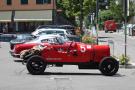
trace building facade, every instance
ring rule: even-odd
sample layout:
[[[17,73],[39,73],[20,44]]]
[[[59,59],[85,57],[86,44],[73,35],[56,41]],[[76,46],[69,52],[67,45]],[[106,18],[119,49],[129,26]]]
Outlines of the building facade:
[[[37,26],[45,24],[49,24],[53,23],[54,13],[54,11],[56,8],[55,0],[1,0],[0,5],[0,30],[2,33],[4,26],[8,26],[6,33],[7,32],[21,32],[34,31]]]

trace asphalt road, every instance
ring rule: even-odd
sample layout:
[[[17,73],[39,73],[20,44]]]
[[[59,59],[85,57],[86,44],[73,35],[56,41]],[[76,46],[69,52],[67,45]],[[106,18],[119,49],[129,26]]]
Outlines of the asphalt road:
[[[21,62],[15,62],[19,60],[11,57],[9,53],[9,44],[4,42],[1,43],[0,54],[0,90],[134,90],[135,88],[135,84],[134,86],[135,80],[135,69],[119,69],[118,75],[117,73],[116,75],[109,77],[110,76],[105,76],[100,73],[99,70],[80,70],[76,67],[78,66],[72,66],[72,65],[61,67],[48,67],[43,75],[30,75],[27,70],[25,66],[26,65],[22,65]]]

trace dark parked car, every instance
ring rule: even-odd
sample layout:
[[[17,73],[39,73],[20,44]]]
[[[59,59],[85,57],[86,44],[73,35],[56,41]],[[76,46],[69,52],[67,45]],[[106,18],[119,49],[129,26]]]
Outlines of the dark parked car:
[[[0,33],[0,41],[5,42],[7,42],[11,41],[11,40],[16,38],[16,35],[14,34],[6,34]]]
[[[35,38],[37,37],[35,37],[30,34],[20,34],[16,36],[16,38],[10,41],[10,49],[12,50],[14,47],[14,45],[24,43],[33,39]]]

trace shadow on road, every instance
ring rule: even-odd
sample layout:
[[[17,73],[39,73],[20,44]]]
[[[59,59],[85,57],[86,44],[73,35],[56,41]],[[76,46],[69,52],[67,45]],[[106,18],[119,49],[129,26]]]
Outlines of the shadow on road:
[[[18,60],[14,60],[14,62],[19,62],[20,63],[21,62],[22,64],[23,60],[19,59]]]
[[[97,37],[101,39],[108,38],[112,38],[114,37],[110,37],[101,36]]]
[[[81,76],[79,75],[84,76],[89,76],[87,75],[96,76],[103,76],[103,74],[99,73],[83,73],[79,72],[81,73],[75,72],[77,73],[73,72],[75,73],[71,72],[45,72],[42,74],[40,75],[68,75]],[[124,77],[126,75],[122,75],[118,73],[119,74],[117,74],[113,76],[109,76],[112,77]],[[14,60],[15,62],[19,62],[20,63],[21,62],[22,64],[22,60]],[[25,65],[25,64],[24,63],[24,65]],[[28,72],[28,74],[29,74],[29,73]]]
[[[65,72],[67,73],[63,72],[45,72],[41,75],[83,75],[81,76],[85,75],[83,76],[90,75],[101,75],[103,74],[97,73],[71,73]]]
[[[87,75],[96,76],[103,76],[103,74],[99,73],[83,73],[79,72],[81,73],[75,72],[77,73],[73,72],[45,72],[42,74],[39,75],[68,75],[81,76],[89,76]],[[111,76],[108,77],[124,77],[126,75],[122,75],[118,73],[118,74]],[[16,62],[23,63],[22,60],[18,60],[20,59],[16,60],[13,60]],[[24,66],[26,64],[25,62]],[[28,74],[29,74],[29,73],[28,72]]]
[[[99,73],[80,73],[82,72],[78,73],[79,72],[75,73],[69,73],[65,72],[67,73],[63,72],[45,72],[42,74],[40,75],[65,75],[69,76],[67,75],[78,76],[104,76],[103,74]],[[110,76],[105,76],[107,77],[124,77],[126,75],[117,74],[116,75]],[[29,74],[29,73],[28,72],[28,74]]]

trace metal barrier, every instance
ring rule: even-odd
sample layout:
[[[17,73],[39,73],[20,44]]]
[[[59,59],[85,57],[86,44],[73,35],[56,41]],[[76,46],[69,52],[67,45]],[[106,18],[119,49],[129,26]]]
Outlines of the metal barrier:
[[[114,41],[112,40],[108,40],[108,43],[111,48],[111,55],[114,56]]]
[[[1,47],[1,37],[2,33],[0,33],[0,49]]]

